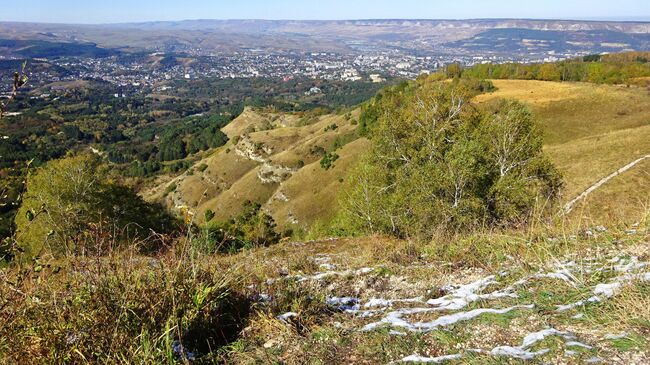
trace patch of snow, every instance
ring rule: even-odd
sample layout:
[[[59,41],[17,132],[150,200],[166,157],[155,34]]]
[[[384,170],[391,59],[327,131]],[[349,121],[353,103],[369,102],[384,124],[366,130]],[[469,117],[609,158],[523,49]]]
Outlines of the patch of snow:
[[[562,338],[566,341],[565,346],[577,346],[591,349],[592,347],[576,341],[574,335],[568,332],[560,331],[553,328],[549,328],[526,335],[523,340],[521,346],[499,346],[487,351],[476,349],[469,349],[465,352],[482,353],[488,353],[493,356],[505,357],[522,360],[532,360],[539,356],[549,353],[550,349],[541,349],[537,351],[530,350],[531,347],[548,337],[553,336],[558,336]],[[401,362],[439,363],[450,360],[457,360],[463,357],[463,353],[448,355],[437,357],[424,357],[417,355],[411,355],[401,360]],[[579,354],[575,351],[567,350],[564,352],[568,356],[573,356]]]
[[[358,311],[354,313],[356,317],[363,318],[367,318],[379,315],[379,314],[383,314],[386,309],[389,309],[387,308],[380,308],[382,309],[374,310],[370,310]]]
[[[556,307],[556,311],[558,312],[562,312],[570,310],[577,307],[582,306],[589,303],[595,303],[603,301],[598,297],[596,296],[592,296],[586,300],[579,301],[574,303],[572,303],[565,305],[557,305]]]
[[[425,357],[417,355],[411,355],[406,357],[401,360],[401,362],[429,363],[441,363],[446,361],[455,360],[462,358],[462,354],[453,354],[451,355],[446,355],[435,357]]]
[[[490,354],[494,356],[504,356],[518,359],[527,360],[531,360],[540,355],[547,353],[550,349],[544,349],[539,351],[533,352],[523,349],[519,347],[505,346],[501,346],[495,348],[490,351]]]
[[[415,297],[417,298],[397,299],[389,299],[373,298],[367,301],[363,306],[364,308],[391,307],[396,303],[416,303],[423,302],[424,299],[421,297]]]
[[[576,337],[567,332],[559,331],[553,328],[549,328],[544,330],[528,334],[524,339],[521,347],[527,348],[543,340],[547,337],[552,336],[560,336],[564,338],[570,340]]]
[[[259,294],[255,295],[254,295],[252,299],[257,302],[266,303],[271,301],[272,299],[270,295],[262,293]]]
[[[331,264],[327,263],[323,263],[318,266],[321,268],[327,270],[334,270],[336,267],[336,265]]]
[[[506,297],[512,297],[516,299],[517,295],[513,293],[514,287],[509,287],[503,290],[485,294],[478,294],[489,286],[497,283],[494,276],[489,276],[469,284],[459,286],[454,289],[453,288],[451,293],[440,298],[430,299],[427,304],[437,307],[438,310],[459,310],[465,307],[471,303],[480,300],[485,300],[496,299]]]
[[[411,323],[401,318],[405,315],[430,312],[440,310],[437,308],[420,308],[404,309],[388,313],[384,318],[377,322],[371,323],[363,327],[361,331],[368,331],[373,330],[384,325],[389,325],[395,327],[401,327],[414,332],[429,332],[441,327],[446,327],[464,321],[470,320],[484,314],[504,314],[517,309],[532,309],[534,305],[520,305],[501,309],[483,308],[442,316],[430,322],[419,322]]]
[[[568,269],[561,269],[560,271],[542,274],[537,274],[532,277],[537,278],[546,278],[557,279],[562,280],[568,283],[573,285],[575,283],[575,279],[571,273]]]
[[[276,317],[276,318],[280,320],[280,321],[287,322],[289,318],[297,317],[298,315],[297,313],[293,312],[289,312],[285,313]]]
[[[490,353],[495,356],[503,356],[525,360],[531,360],[550,351],[549,349],[542,349],[538,351],[530,351],[530,347],[542,341],[546,338],[552,336],[561,336],[566,342],[567,346],[577,346],[577,344],[589,347],[588,346],[574,341],[575,336],[567,332],[557,330],[553,328],[549,328],[526,335],[523,340],[521,346],[503,346],[497,347],[491,350]]]
[[[592,349],[593,347],[577,341],[570,341],[565,343],[565,346],[570,347],[581,347],[587,349]]]
[[[389,333],[389,335],[398,336],[405,336],[406,334],[406,333],[394,330],[390,330]]]
[[[629,335],[627,332],[624,332],[620,334],[606,334],[604,337],[605,340],[617,340],[625,338]]]
[[[580,306],[590,303],[596,303],[601,302],[605,299],[609,299],[617,294],[625,283],[638,279],[641,280],[650,281],[650,272],[638,273],[638,271],[648,266],[648,262],[640,262],[637,257],[633,257],[626,259],[619,257],[615,257],[607,261],[614,266],[610,269],[623,274],[612,279],[607,283],[601,283],[596,285],[592,291],[593,295],[588,299],[569,304],[556,306],[556,311],[561,312],[567,311]],[[605,271],[605,267],[596,269],[596,271]]]
[[[369,268],[365,267],[367,268],[362,268],[353,272],[357,275],[361,275],[369,273],[374,271],[374,269],[373,268]]]
[[[341,311],[348,312],[356,313],[360,308],[360,301],[358,298],[348,297],[331,297],[326,300],[326,304],[332,306]]]
[[[364,304],[364,308],[388,307],[392,306],[393,302],[393,300],[389,300],[376,298],[372,298]]]
[[[604,284],[599,284],[594,288],[593,293],[596,295],[600,295],[609,298],[613,297],[618,291],[622,285],[621,282],[615,281],[610,283]]]

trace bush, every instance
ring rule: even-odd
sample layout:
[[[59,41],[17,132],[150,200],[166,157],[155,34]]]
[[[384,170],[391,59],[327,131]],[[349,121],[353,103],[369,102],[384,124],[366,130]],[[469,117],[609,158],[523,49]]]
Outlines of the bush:
[[[338,129],[338,125],[334,123],[329,125],[324,129],[324,132],[333,131],[334,131]]]
[[[210,209],[209,209],[205,211],[204,216],[205,222],[208,222],[212,220],[215,216],[215,212]]]
[[[204,253],[225,252],[236,252],[243,249],[247,249],[262,246],[266,246],[277,243],[281,237],[276,230],[276,224],[272,217],[261,210],[260,204],[247,201],[244,205],[242,212],[236,217],[226,222],[218,222],[207,224],[207,211],[206,214],[206,227],[203,231],[202,235],[196,239],[195,245],[198,250]]]
[[[326,154],[326,150],[323,147],[319,146],[312,146],[310,149],[310,154],[312,155],[319,156],[323,156]]]
[[[334,162],[339,159],[339,155],[333,152],[329,152],[331,153],[326,153],[323,157],[320,162],[320,165],[323,169],[328,170],[333,167]]]
[[[209,270],[191,266],[188,259],[172,258],[137,260],[130,256],[117,256],[101,260],[67,261],[66,266],[60,269],[36,263],[23,271],[12,270],[10,275],[18,277],[16,286],[0,281],[0,359],[15,364],[29,363],[80,364],[84,363],[111,364],[134,363],[147,364],[187,364],[189,359],[195,364],[220,363],[222,354],[218,350],[236,339],[246,323],[251,307],[250,301],[231,286],[232,279],[218,269]]]
[[[438,230],[463,230],[484,225],[508,225],[526,222],[538,198],[555,200],[562,184],[559,174],[542,152],[541,134],[528,110],[522,104],[512,101],[503,102],[490,111],[481,111],[468,104],[474,92],[460,83],[422,82],[402,89],[387,90],[374,107],[380,109],[372,113],[379,116],[371,136],[373,147],[351,174],[341,195],[342,219],[350,229],[370,233],[387,233],[398,236],[413,236],[429,238]]]
[[[80,154],[49,162],[27,178],[26,193],[16,218],[16,238],[28,257],[37,256],[45,252],[55,255],[97,252],[110,247],[95,246],[98,236],[104,237],[102,243],[110,246],[138,238],[142,239],[150,236],[152,231],[165,232],[174,227],[174,221],[163,208],[146,203],[132,190],[109,181],[107,169],[95,154]],[[148,250],[156,248],[147,246],[142,248]]]

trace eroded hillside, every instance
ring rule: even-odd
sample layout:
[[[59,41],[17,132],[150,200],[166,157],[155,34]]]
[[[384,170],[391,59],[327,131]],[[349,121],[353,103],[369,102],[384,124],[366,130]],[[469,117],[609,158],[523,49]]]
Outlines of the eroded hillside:
[[[263,209],[272,215],[280,227],[306,228],[318,220],[329,218],[334,214],[336,194],[348,168],[370,144],[367,140],[356,138],[355,131],[359,112],[355,111],[347,115],[329,115],[308,118],[287,114],[263,113],[249,108],[222,130],[231,138],[228,144],[194,165],[190,170],[170,181],[160,181],[158,186],[145,194],[149,199],[161,200],[178,211],[193,211],[198,222],[202,222],[206,210],[212,210],[217,220],[230,218],[238,213],[246,201],[253,201],[263,205]],[[339,156],[329,168],[321,165],[321,161],[328,152]]]

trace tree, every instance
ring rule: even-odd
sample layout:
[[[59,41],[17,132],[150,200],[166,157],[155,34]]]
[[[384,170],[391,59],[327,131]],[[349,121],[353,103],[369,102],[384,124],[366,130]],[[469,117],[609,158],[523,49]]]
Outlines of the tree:
[[[233,220],[233,225],[234,229],[247,244],[254,246],[264,246],[276,243],[279,239],[279,235],[275,232],[276,224],[270,215],[262,211],[260,204],[247,201],[244,205],[242,213]]]
[[[547,81],[561,81],[561,73],[559,67],[554,63],[543,63],[539,68],[537,79]]]
[[[3,175],[0,184],[0,261],[11,260],[15,254],[15,242],[11,236],[13,231],[13,218],[15,211],[15,207],[19,206],[23,188],[22,182],[16,183],[16,180],[22,181],[22,177],[18,179],[8,176],[16,173],[21,174],[20,170],[10,166],[6,171],[0,171]],[[26,62],[24,62],[19,71],[14,73],[11,88],[11,92],[5,101],[0,101],[0,119],[3,118],[10,104],[15,101],[18,95],[18,91],[26,85],[28,81],[28,77],[25,72]],[[14,153],[20,149],[21,144],[16,141],[12,143],[8,141],[4,141],[0,154],[6,158],[8,154]],[[31,164],[32,160],[27,163],[27,168]]]
[[[0,119],[4,116],[10,103],[16,99],[19,90],[26,85],[28,81],[28,77],[25,72],[26,62],[22,64],[20,71],[14,73],[13,77],[13,81],[11,89],[11,93],[9,94],[9,98],[5,101],[0,102]]]
[[[209,223],[206,219],[205,235],[204,239],[198,241],[199,246],[198,248],[207,253],[212,253],[216,251],[229,252],[235,252],[245,248],[271,245],[279,241],[280,236],[276,231],[276,223],[270,215],[262,211],[260,204],[248,201],[244,205],[242,212],[234,218],[228,221]]]
[[[462,76],[463,70],[462,65],[457,62],[453,62],[455,63],[448,64],[445,68],[445,72],[447,77],[450,78],[459,78]]]
[[[130,189],[113,183],[109,180],[107,167],[103,165],[101,159],[93,154],[78,154],[51,161],[28,176],[25,196],[16,218],[17,233],[16,238],[28,256],[37,256],[46,251],[55,256],[96,252],[106,249],[103,244],[146,238],[152,231],[165,232],[174,226],[174,221],[163,209],[146,203]],[[142,249],[153,249],[148,244]]]
[[[350,175],[341,198],[342,221],[354,230],[359,228],[363,232],[386,233],[398,236],[430,237],[439,229],[468,229],[484,224],[511,224],[526,220],[537,197],[555,198],[561,184],[559,174],[543,155],[540,134],[529,111],[518,102],[503,102],[490,113],[478,109],[471,105],[472,90],[459,83],[420,81],[399,92],[395,89],[384,92],[381,102],[376,103],[377,126],[371,136],[373,147]]]
[[[532,209],[536,197],[540,195],[552,198],[556,196],[562,186],[561,177],[550,161],[542,153],[542,135],[535,123],[532,115],[526,107],[517,101],[502,101],[493,114],[486,115],[480,129],[480,134],[484,140],[485,151],[488,165],[493,167],[491,174],[495,175],[489,194],[489,201],[493,216],[497,219],[511,221],[516,220],[521,213]]]

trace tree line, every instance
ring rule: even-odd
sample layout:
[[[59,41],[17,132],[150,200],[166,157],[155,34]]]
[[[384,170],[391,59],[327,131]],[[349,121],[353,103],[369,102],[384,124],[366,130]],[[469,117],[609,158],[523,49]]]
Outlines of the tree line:
[[[462,70],[458,64],[450,65],[444,70],[447,76],[480,79],[507,79],[553,81],[588,82],[602,84],[616,84],[637,83],[640,78],[650,77],[650,53],[637,52],[612,55],[591,55],[576,59],[559,62],[534,64],[511,63],[499,64],[480,64]]]

